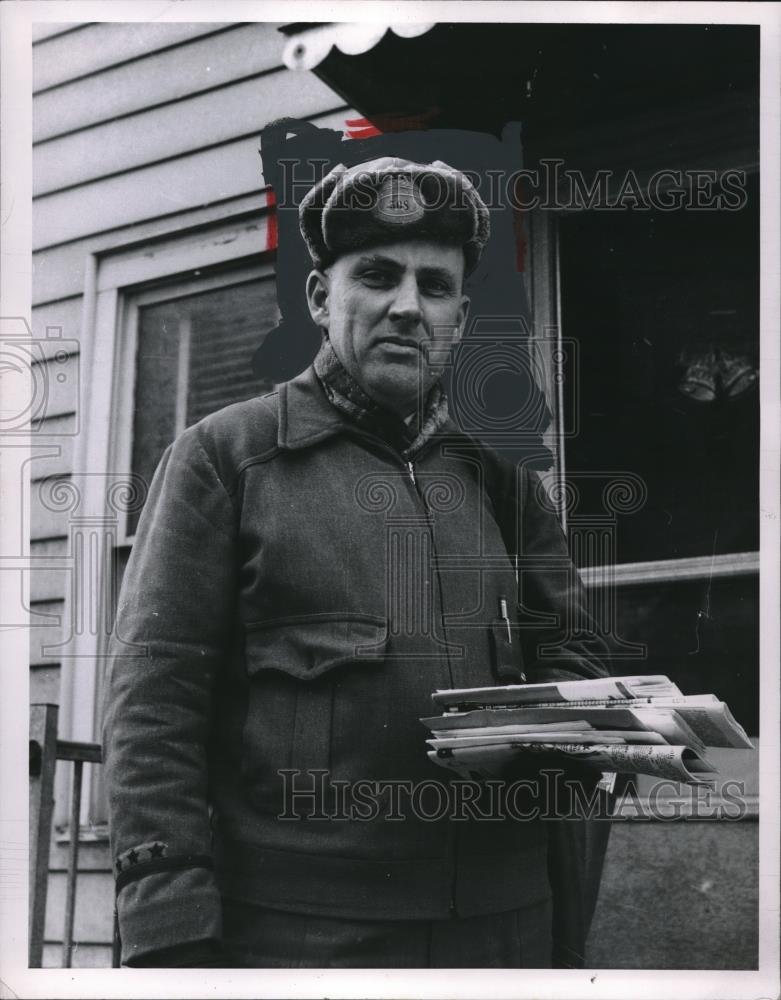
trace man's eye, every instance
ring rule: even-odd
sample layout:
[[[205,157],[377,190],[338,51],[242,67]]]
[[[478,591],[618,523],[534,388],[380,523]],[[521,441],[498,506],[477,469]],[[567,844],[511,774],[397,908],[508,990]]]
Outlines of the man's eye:
[[[447,295],[450,291],[450,286],[444,281],[437,279],[430,279],[423,283],[423,291],[427,294],[438,296]]]
[[[389,287],[393,282],[393,276],[384,271],[373,269],[362,272],[361,278],[365,283],[371,287]]]

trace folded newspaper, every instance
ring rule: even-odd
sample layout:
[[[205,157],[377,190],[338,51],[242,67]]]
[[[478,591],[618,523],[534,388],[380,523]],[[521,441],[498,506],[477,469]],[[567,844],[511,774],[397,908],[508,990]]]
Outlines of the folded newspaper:
[[[436,763],[466,777],[486,778],[499,775],[520,753],[542,754],[563,764],[575,760],[604,773],[640,773],[691,784],[711,784],[717,770],[704,754],[707,747],[753,748],[751,742],[726,705],[714,695],[685,695],[664,675],[649,675],[436,691],[431,697],[444,714],[420,720],[431,730],[429,757]]]

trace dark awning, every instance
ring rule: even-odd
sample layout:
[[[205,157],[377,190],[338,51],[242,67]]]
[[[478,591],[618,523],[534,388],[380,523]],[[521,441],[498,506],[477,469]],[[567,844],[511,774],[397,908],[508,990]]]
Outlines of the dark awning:
[[[389,31],[401,38],[416,38],[434,27],[434,23],[389,25],[371,22],[367,23],[336,23],[317,25],[296,33],[284,48],[283,61],[289,69],[315,70],[335,47],[344,55],[356,55],[365,53],[374,48]]]
[[[405,26],[329,24],[307,25],[298,23],[280,29],[291,37],[286,52],[287,65],[305,65],[383,131],[397,131],[416,119],[430,127],[475,129],[499,134],[507,121],[523,121],[526,151],[533,147],[551,156],[558,136],[652,111],[673,112],[689,103],[737,103],[749,129],[756,125],[759,31],[755,25],[456,23]]]

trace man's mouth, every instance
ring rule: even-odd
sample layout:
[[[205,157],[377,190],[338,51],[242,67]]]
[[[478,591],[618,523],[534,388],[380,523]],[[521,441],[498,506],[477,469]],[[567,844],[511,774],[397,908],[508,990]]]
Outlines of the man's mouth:
[[[414,339],[397,336],[389,336],[381,339],[380,344],[386,347],[394,347],[400,349],[404,349],[418,352],[422,349],[420,342]]]

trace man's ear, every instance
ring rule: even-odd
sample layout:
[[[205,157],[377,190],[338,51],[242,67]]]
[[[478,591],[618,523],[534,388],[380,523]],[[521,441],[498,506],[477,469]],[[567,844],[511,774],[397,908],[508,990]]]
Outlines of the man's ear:
[[[330,322],[328,307],[329,285],[327,273],[319,270],[313,270],[308,277],[306,287],[307,300],[311,318],[318,327],[328,329]]]
[[[463,335],[464,330],[468,316],[471,303],[470,297],[466,295],[462,295],[460,302],[458,314],[458,328],[456,336],[456,339],[460,339]]]

